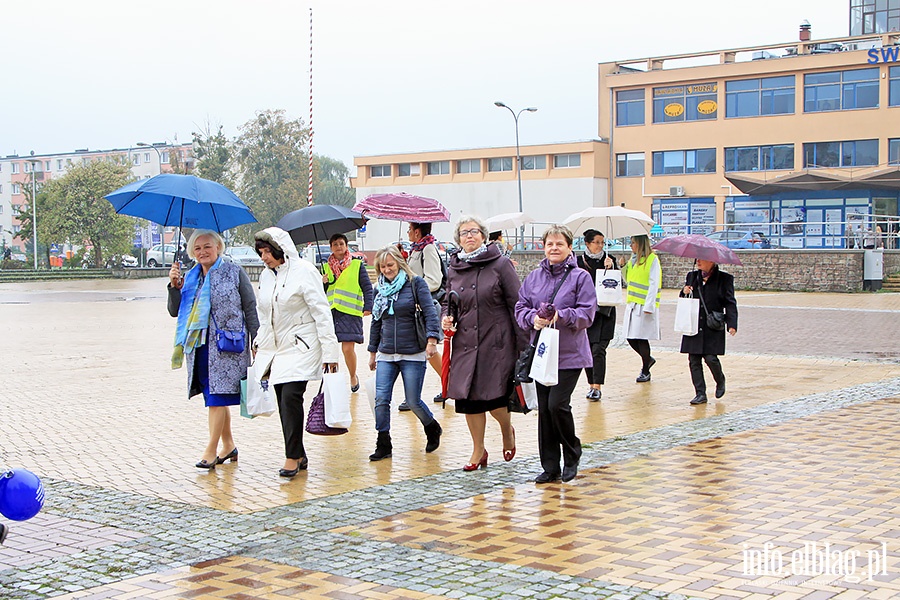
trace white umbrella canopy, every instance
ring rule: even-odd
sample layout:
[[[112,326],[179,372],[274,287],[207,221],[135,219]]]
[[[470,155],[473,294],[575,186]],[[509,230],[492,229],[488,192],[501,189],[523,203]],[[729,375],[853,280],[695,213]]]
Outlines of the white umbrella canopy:
[[[612,239],[640,235],[649,235],[650,231],[654,224],[653,219],[640,211],[615,206],[611,207],[591,207],[569,216],[563,223],[572,230],[576,236],[581,235],[585,229],[595,229],[601,232],[608,239]]]
[[[516,229],[524,225],[535,222],[533,218],[523,212],[514,212],[495,215],[485,220],[485,223],[489,232],[493,232],[510,229]]]

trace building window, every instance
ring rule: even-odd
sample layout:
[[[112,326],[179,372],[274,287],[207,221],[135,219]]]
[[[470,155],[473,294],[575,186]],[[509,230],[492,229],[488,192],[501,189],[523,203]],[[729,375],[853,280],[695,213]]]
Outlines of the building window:
[[[63,160],[61,159],[57,159],[57,170],[59,171],[63,170]]]
[[[792,144],[780,145],[725,148],[725,172],[734,171],[781,170],[788,170],[793,169],[794,161],[794,148]]]
[[[398,165],[398,176],[419,176],[421,172],[420,168],[420,164],[416,163],[405,163]]]
[[[161,163],[164,164],[169,164],[170,160],[169,153],[168,151],[165,151],[161,152]]]
[[[804,145],[804,167],[809,168],[836,167],[871,166],[878,165],[878,140],[859,140],[856,141],[808,143]]]
[[[521,156],[521,166],[522,170],[542,170],[546,169],[546,155],[536,155],[534,156]]]
[[[12,174],[17,174],[20,172],[19,169],[19,163],[12,163]]]
[[[726,118],[749,117],[764,115],[787,114],[793,114],[795,101],[795,76],[788,76],[726,82]]]
[[[619,177],[634,176],[644,176],[644,153],[625,153],[616,155],[616,174]]]
[[[554,155],[553,160],[553,164],[554,168],[569,168],[580,167],[581,163],[581,159],[580,154],[565,154],[561,155]]]
[[[879,67],[844,71],[809,74],[805,75],[804,92],[804,112],[813,112],[870,108],[878,108],[879,82]]]
[[[3,187],[1,183],[0,185],[0,193],[1,195],[3,191]],[[0,213],[2,213],[2,210],[3,206],[4,205],[0,204]]]
[[[434,161],[428,163],[427,170],[427,175],[446,175],[450,173],[450,161]]]
[[[645,116],[645,105],[644,103],[645,91],[642,89],[638,90],[617,91],[616,96],[616,126],[644,125]]]
[[[653,123],[688,121],[717,119],[717,83],[703,83],[681,86],[672,86],[653,89]]]
[[[900,67],[895,66],[889,68],[889,106],[900,106]]]
[[[150,158],[150,153],[145,151],[143,159],[145,163],[149,163],[151,159]]]
[[[376,178],[377,177],[391,177],[391,165],[375,165],[370,167],[370,177]]]
[[[900,138],[889,139],[889,165],[900,165]]]
[[[457,173],[480,173],[480,159],[466,159],[457,161]]]
[[[141,161],[140,154],[134,154],[132,159],[135,166],[139,166],[141,165]]]
[[[21,188],[20,184],[16,183],[12,183],[12,189],[11,193],[14,195],[21,194]]]
[[[509,158],[488,158],[488,171],[491,172],[512,171],[513,167],[513,160],[510,156]]]
[[[850,0],[850,35],[853,36],[877,33],[884,33],[900,31],[900,2],[896,0]]]
[[[705,149],[653,152],[653,175],[685,174],[700,173],[716,173],[716,152],[714,148]]]

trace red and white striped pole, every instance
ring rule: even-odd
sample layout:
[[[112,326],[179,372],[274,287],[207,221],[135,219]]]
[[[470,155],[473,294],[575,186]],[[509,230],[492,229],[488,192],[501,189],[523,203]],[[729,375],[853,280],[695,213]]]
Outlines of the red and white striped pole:
[[[310,45],[309,54],[310,59],[309,68],[309,142],[308,187],[308,206],[314,205],[313,196],[313,65],[312,61],[313,57],[313,13],[312,8],[309,9],[310,17],[310,22],[309,41]]]

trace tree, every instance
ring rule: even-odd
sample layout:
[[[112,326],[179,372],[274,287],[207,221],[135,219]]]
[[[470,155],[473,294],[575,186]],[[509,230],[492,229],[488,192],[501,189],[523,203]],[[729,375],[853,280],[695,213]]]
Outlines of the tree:
[[[308,140],[308,130],[301,119],[288,120],[283,110],[270,110],[257,113],[256,117],[243,125],[235,142],[235,158],[238,180],[237,193],[248,205],[259,222],[252,229],[258,229],[274,225],[282,216],[306,205],[308,158],[306,151]]]
[[[313,196],[315,204],[330,204],[351,207],[355,204],[355,192],[349,185],[349,170],[343,162],[326,156],[314,155],[313,173],[314,177]]]
[[[208,120],[201,131],[192,133],[194,153],[196,159],[195,174],[200,177],[220,183],[230,189],[234,189],[234,179],[231,170],[233,159],[233,143],[223,134],[223,128],[220,124],[214,134],[211,125]]]
[[[116,214],[112,205],[103,197],[133,180],[128,166],[107,161],[93,161],[87,164],[72,166],[63,177],[46,182],[37,196],[39,239],[49,243],[70,243],[91,246],[94,265],[102,268],[106,259],[115,254],[124,254],[130,252],[134,230],[134,218]],[[19,213],[23,228],[17,235],[23,239],[31,239],[31,206]]]

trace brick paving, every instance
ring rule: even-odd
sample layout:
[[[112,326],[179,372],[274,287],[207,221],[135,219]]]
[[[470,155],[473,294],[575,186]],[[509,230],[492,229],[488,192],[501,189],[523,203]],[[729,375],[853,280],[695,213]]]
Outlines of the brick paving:
[[[161,280],[0,284],[0,352],[5,364],[0,404],[0,465],[29,468],[42,476],[48,492],[45,510],[30,522],[12,523],[10,537],[0,551],[0,596],[12,598],[314,597],[394,598],[801,597],[896,597],[898,590],[895,415],[900,395],[900,294],[816,294],[738,293],[742,327],[724,359],[729,394],[703,407],[686,405],[692,395],[685,357],[677,353],[678,337],[670,333],[675,291],[664,291],[662,341],[653,345],[658,362],[650,384],[634,384],[639,359],[621,340],[613,345],[603,403],[587,403],[578,387],[572,406],[585,450],[580,476],[571,484],[539,487],[529,482],[538,470],[535,415],[516,416],[518,453],[513,463],[501,463],[499,432],[488,429],[489,468],[469,475],[459,470],[471,451],[464,418],[432,405],[446,432],[439,451],[425,456],[423,431],[410,414],[393,414],[394,458],[374,464],[365,459],[375,443],[372,418],[365,396],[354,397],[354,426],[346,437],[309,439],[310,471],[288,482],[276,476],[283,450],[277,419],[234,420],[241,461],[201,474],[192,467],[205,440],[206,419],[200,401],[184,399],[184,372],[167,369],[174,322],[165,314]],[[844,553],[859,549],[863,557],[881,541],[886,541],[886,575],[858,583],[811,576],[791,579],[741,574],[742,544],[770,544],[786,553],[816,539]],[[438,377],[428,372],[424,398],[437,392]]]

